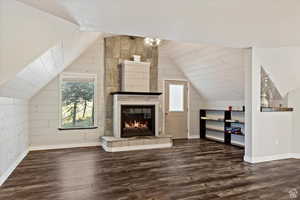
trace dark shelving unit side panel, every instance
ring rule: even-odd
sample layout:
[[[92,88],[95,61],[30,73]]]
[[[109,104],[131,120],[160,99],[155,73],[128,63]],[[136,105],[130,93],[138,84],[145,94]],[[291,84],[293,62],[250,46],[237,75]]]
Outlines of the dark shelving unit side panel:
[[[227,128],[231,126],[231,123],[230,122],[226,122],[226,120],[231,120],[231,111],[225,111],[224,118],[225,123],[224,124],[224,143],[227,144],[231,144],[231,133],[229,133],[226,131],[226,127]]]
[[[200,110],[200,125],[199,123],[200,127],[200,138],[206,138],[206,120],[202,119],[202,117],[206,117],[206,110]]]

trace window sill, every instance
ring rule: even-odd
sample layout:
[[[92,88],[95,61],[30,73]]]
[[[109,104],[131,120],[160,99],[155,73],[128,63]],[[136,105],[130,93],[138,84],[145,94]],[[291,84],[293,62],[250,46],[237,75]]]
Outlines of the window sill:
[[[92,129],[96,129],[99,127],[84,127],[82,128],[79,127],[75,128],[59,128],[57,129],[62,131],[63,130],[79,130]]]

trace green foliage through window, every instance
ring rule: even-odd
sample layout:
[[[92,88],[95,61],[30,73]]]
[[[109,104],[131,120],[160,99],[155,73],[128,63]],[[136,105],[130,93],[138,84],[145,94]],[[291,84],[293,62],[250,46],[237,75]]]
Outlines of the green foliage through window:
[[[62,81],[62,91],[61,95],[62,103],[62,128],[85,128],[94,126],[94,87],[94,82],[90,82]]]

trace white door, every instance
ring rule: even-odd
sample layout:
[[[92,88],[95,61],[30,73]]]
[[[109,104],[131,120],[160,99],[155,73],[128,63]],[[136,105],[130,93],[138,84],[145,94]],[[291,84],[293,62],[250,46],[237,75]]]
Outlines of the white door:
[[[176,139],[183,138],[187,138],[188,134],[188,125],[187,121],[188,113],[188,85],[187,81],[167,80],[165,82],[165,132],[167,135],[171,135]]]

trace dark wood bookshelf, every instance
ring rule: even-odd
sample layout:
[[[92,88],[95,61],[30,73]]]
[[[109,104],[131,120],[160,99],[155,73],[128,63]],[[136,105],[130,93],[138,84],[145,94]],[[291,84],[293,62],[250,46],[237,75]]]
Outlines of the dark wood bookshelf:
[[[235,145],[231,142],[232,140],[231,135],[235,135],[244,136],[243,132],[239,133],[232,133],[228,131],[227,130],[226,132],[227,128],[232,127],[232,124],[239,124],[243,125],[246,123],[243,121],[232,119],[232,113],[237,112],[245,112],[242,110],[231,110],[211,109],[201,109],[200,112],[200,138],[205,138],[210,139],[206,137],[207,131],[212,131],[222,133],[224,134],[224,143],[230,145]],[[212,121],[217,122],[224,123],[224,128],[222,129],[214,128],[207,126],[207,121]],[[215,119],[207,117],[209,113],[210,112],[223,112],[223,118],[217,119]]]

